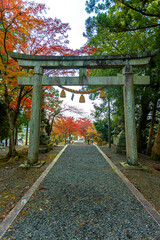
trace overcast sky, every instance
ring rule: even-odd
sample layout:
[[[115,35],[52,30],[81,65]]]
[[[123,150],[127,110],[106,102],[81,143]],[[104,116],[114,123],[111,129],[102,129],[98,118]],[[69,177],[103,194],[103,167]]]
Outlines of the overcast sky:
[[[90,16],[86,13],[85,8],[85,4],[86,0],[35,0],[40,3],[45,3],[50,9],[47,13],[47,17],[55,18],[55,17],[60,19],[64,23],[69,23],[70,27],[71,27],[71,31],[68,31],[70,44],[70,47],[74,49],[82,47],[86,42],[86,38],[83,37],[83,32],[85,32],[85,20]]]

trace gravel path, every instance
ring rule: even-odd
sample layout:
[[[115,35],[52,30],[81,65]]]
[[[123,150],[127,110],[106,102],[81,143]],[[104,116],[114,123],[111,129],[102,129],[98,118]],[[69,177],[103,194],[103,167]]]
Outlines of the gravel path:
[[[104,239],[108,240],[129,239],[160,239],[160,230],[157,224],[147,213],[121,180],[111,168],[95,146],[78,145],[74,146],[68,146],[54,166],[26,205],[13,224],[2,239],[30,239],[39,240],[48,239],[59,240],[63,239],[68,240],[92,240],[100,240]]]

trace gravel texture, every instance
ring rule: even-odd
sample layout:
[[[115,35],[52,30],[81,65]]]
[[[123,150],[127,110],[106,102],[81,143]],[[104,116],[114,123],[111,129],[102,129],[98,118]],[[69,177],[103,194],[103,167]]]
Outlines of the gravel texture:
[[[96,148],[95,146],[78,145],[74,146],[68,146],[58,161],[46,177],[24,208],[2,239],[32,239],[37,240],[50,239],[59,240],[63,239],[70,240],[105,239],[109,240],[128,239],[160,239],[160,228],[148,213],[147,213],[106,161]]]
[[[100,148],[103,152],[118,168],[134,185],[144,196],[153,206],[159,213],[160,215],[160,171],[155,170],[160,168],[160,161],[157,161],[153,160],[149,157],[143,154],[139,154],[139,156],[138,160],[141,165],[146,167],[146,170],[128,170],[123,167],[120,163],[122,162],[126,162],[126,155],[124,155],[116,153],[109,148],[107,147],[100,147]]]

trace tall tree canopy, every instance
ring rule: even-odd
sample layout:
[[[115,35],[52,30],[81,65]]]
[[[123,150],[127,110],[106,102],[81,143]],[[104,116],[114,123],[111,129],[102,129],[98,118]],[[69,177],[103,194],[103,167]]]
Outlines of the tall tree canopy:
[[[130,53],[143,52],[159,48],[160,44],[160,2],[157,0],[147,0],[142,1],[134,0],[86,0],[86,10],[89,14],[92,13],[94,14],[86,20],[86,32],[84,35],[88,38],[88,42],[97,49],[94,54],[125,54]],[[136,116],[137,130],[138,148],[139,152],[145,151],[146,146],[148,154],[150,154],[153,143],[154,136],[157,129],[157,121],[159,114],[160,88],[160,76],[159,71],[160,67],[160,57],[158,54],[150,63],[146,68],[134,69],[134,72],[141,75],[150,75],[151,79],[151,83],[150,86],[142,87],[136,87],[135,90]],[[122,113],[118,116],[123,116],[122,112],[123,108],[122,103],[124,102],[118,100],[122,98],[121,92],[112,95],[112,102],[117,105],[117,109],[114,107],[116,111],[112,112],[112,123],[113,121],[113,113],[117,112]],[[116,75],[116,73],[108,70],[92,70],[91,75]],[[112,91],[109,87],[106,91],[107,94]],[[101,112],[103,112],[105,101],[102,105]]]
[[[133,31],[138,30],[149,29],[157,27],[160,27],[159,18],[160,20],[160,2],[157,0],[140,0],[142,1],[136,0],[88,0],[90,1],[86,1],[86,11],[89,13],[95,12],[96,16],[92,18],[92,24],[96,24],[100,27],[105,28],[109,28],[110,31],[117,32]]]
[[[148,50],[154,49],[159,47],[160,23],[160,2],[156,0],[147,0],[141,1],[133,0],[87,0],[86,3],[86,11],[89,13],[94,13],[94,16],[90,17],[86,20],[86,32],[85,36],[98,48],[98,52],[103,53],[105,52],[109,54],[121,54],[133,52],[142,52]]]

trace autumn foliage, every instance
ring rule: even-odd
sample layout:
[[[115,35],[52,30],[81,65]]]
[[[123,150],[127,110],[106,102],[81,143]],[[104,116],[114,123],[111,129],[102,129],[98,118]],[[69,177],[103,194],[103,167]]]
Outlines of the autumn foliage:
[[[29,107],[29,101],[25,99],[29,97],[25,95],[32,92],[30,87],[20,87],[23,88],[23,92],[19,97],[19,92],[20,88],[17,85],[17,76],[27,75],[28,72],[23,71],[19,67],[17,62],[12,59],[9,55],[9,51],[15,51],[21,53],[33,55],[77,55],[90,54],[95,50],[87,45],[80,49],[74,50],[68,48],[68,36],[67,32],[71,29],[70,28],[68,23],[62,23],[60,19],[54,18],[45,18],[45,14],[47,11],[45,4],[39,4],[39,3],[22,0],[0,0],[0,47],[0,80],[1,82],[0,93],[4,101],[7,102],[9,108],[15,110],[20,96],[20,101],[22,101],[24,106],[26,101],[26,107]],[[4,96],[4,92],[8,94]],[[65,73],[65,69],[63,72]]]
[[[75,134],[76,133],[78,129],[78,125],[74,119],[73,117],[68,117],[62,116],[64,117],[58,118],[55,122],[53,126],[55,135],[56,134],[58,134],[58,136],[63,136],[61,137],[66,138],[68,137],[72,134]]]
[[[83,118],[76,120],[72,117],[64,117],[63,115],[63,117],[56,119],[56,120],[53,125],[53,133],[55,137],[63,139],[63,140],[69,137],[70,139],[70,135],[83,137],[86,141],[92,139],[96,140],[97,142],[99,138],[100,140],[100,136],[97,132],[93,124],[89,119],[85,118]]]
[[[82,118],[77,120],[78,128],[78,132],[80,137],[85,137],[86,138],[87,131],[88,127],[91,127],[92,125],[91,121],[89,119],[85,118]]]
[[[100,135],[97,131],[94,125],[92,123],[92,126],[89,126],[87,130],[86,137],[87,135],[87,139],[90,139],[88,140],[93,139],[98,141],[100,139]]]

